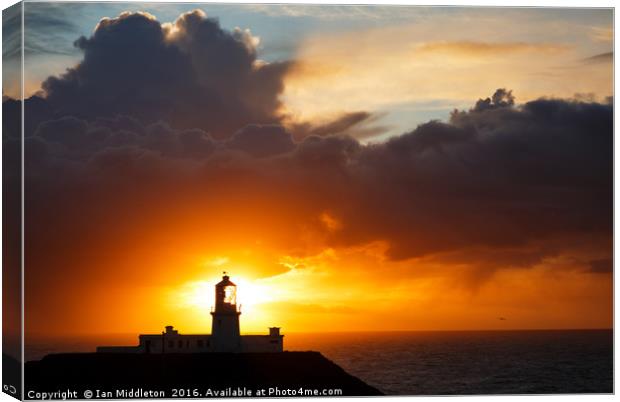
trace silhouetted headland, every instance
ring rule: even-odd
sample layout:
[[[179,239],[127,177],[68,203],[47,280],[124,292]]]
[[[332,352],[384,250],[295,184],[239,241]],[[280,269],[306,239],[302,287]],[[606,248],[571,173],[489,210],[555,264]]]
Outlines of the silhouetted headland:
[[[181,354],[139,354],[89,353],[51,354],[38,361],[26,362],[25,369],[26,392],[52,392],[61,389],[76,390],[80,399],[86,391],[110,391],[109,398],[119,398],[117,390],[126,391],[139,389],[165,392],[163,397],[171,398],[174,389],[197,390],[201,395],[185,395],[185,397],[234,396],[256,397],[257,390],[263,389],[266,396],[293,396],[276,394],[276,389],[282,392],[286,390],[317,390],[322,397],[323,390],[342,390],[337,396],[383,395],[380,391],[349,374],[318,352],[302,352],[256,353],[203,353]],[[226,394],[206,394],[208,389]],[[242,390],[251,391],[251,395],[241,394]]]
[[[382,395],[379,391],[347,373],[341,368],[317,352],[283,352],[283,336],[277,327],[271,327],[268,335],[241,335],[239,328],[240,311],[236,303],[236,286],[225,272],[222,281],[215,285],[215,307],[212,313],[212,334],[181,334],[170,325],[160,334],[141,334],[138,346],[100,346],[95,353],[49,354],[39,361],[27,362],[25,366],[26,398],[31,399],[62,399],[68,396],[54,393],[63,390],[74,393],[70,398],[145,398],[199,397],[316,396],[347,396]]]

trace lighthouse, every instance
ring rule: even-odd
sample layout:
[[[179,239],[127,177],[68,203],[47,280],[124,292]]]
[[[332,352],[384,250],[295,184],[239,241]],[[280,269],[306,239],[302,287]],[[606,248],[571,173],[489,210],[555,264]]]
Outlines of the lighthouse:
[[[237,287],[230,279],[225,271],[221,281],[215,285],[215,308],[211,311],[212,319],[212,326],[211,337],[214,350],[221,352],[234,352],[241,350],[241,342],[239,321],[239,317],[241,313],[238,308],[236,302]]]
[[[166,326],[164,331],[159,334],[139,334],[139,346],[101,346],[96,349],[98,353],[208,353],[214,352],[237,353],[270,353],[283,351],[283,336],[279,327],[270,327],[268,335],[240,335],[240,310],[237,306],[237,287],[231,280],[225,271],[221,281],[215,285],[215,305],[212,309],[212,329],[211,334],[182,334],[171,325]]]

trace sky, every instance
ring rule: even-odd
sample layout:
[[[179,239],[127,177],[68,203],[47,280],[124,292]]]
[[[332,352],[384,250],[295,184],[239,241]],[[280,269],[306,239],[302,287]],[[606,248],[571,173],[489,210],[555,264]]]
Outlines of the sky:
[[[158,333],[164,325],[174,325],[182,332],[209,332],[214,285],[225,269],[239,286],[242,332],[264,332],[269,325],[282,326],[283,332],[416,330],[606,328],[612,327],[612,111],[612,9],[476,8],[373,6],[231,5],[99,3],[25,3],[26,217],[26,330],[30,336],[108,333]],[[4,113],[18,113],[19,87],[12,84],[20,70],[8,68],[4,76]],[[19,127],[8,126],[5,147],[18,147]],[[10,46],[3,46],[5,62],[16,61]],[[5,30],[12,21],[5,13]]]
[[[468,108],[473,98],[487,96],[500,86],[512,89],[521,102],[544,96],[571,97],[577,94],[605,97],[611,95],[612,13],[609,9],[418,7],[394,6],[248,5],[217,5],[134,3],[81,3],[75,4],[38,2],[26,4],[26,50],[25,93],[30,95],[41,89],[41,82],[51,74],[60,74],[80,61],[82,54],[73,44],[77,37],[90,35],[101,17],[115,17],[122,11],[146,11],[162,22],[172,22],[182,13],[199,8],[211,17],[217,18],[225,29],[248,29],[259,41],[257,48],[259,59],[269,62],[295,60],[297,67],[287,74],[283,93],[284,109],[291,124],[312,120],[326,123],[345,113],[371,111],[374,117],[358,127],[363,140],[380,140],[405,131],[429,119],[445,119],[453,108]]]

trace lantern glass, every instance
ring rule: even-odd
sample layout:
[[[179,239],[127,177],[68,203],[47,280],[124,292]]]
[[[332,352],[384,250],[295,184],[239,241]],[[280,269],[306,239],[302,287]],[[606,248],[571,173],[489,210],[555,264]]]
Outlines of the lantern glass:
[[[228,286],[224,287],[224,303],[232,305],[236,305],[236,286]]]

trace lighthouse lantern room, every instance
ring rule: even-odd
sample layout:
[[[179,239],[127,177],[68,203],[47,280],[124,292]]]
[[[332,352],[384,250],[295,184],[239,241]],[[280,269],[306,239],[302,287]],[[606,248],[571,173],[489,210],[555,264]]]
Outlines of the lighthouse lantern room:
[[[237,290],[236,286],[230,279],[230,278],[225,271],[223,277],[220,282],[215,285],[215,312],[237,312],[236,299],[236,294]]]

